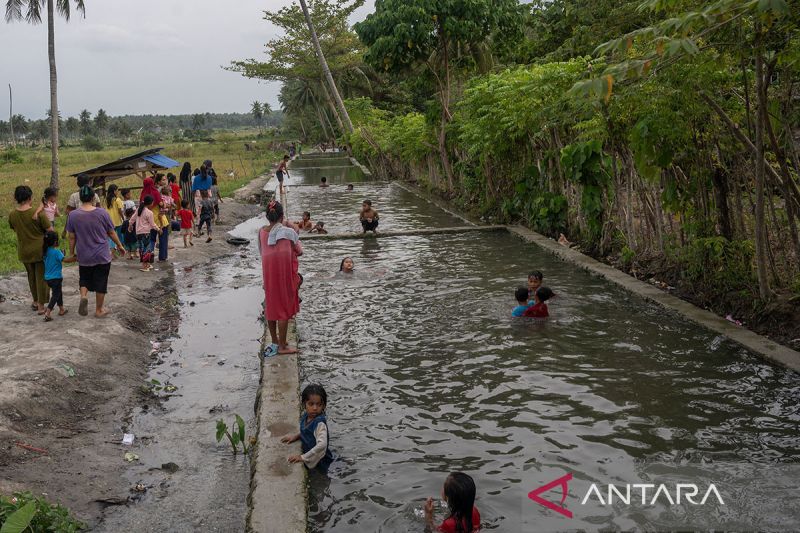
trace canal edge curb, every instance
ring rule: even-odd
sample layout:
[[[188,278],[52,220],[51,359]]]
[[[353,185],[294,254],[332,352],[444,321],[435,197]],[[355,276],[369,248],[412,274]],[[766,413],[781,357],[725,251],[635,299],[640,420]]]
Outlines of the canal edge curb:
[[[251,456],[250,491],[247,500],[246,532],[269,533],[279,531],[283,533],[305,533],[307,528],[306,470],[303,465],[289,464],[286,457],[293,453],[300,454],[300,442],[288,446],[280,442],[280,437],[289,433],[297,433],[300,414],[298,354],[261,358],[260,386],[255,401],[256,435],[258,437]],[[296,345],[297,335],[294,321],[290,323],[288,341]],[[264,339],[270,338],[266,329]]]
[[[628,291],[674,312],[701,326],[718,333],[766,359],[796,372],[800,372],[800,353],[745,328],[733,324],[711,312],[703,309],[635,278],[609,265],[605,264],[522,226],[508,226],[508,231],[527,241],[535,244],[560,258],[616,284]]]

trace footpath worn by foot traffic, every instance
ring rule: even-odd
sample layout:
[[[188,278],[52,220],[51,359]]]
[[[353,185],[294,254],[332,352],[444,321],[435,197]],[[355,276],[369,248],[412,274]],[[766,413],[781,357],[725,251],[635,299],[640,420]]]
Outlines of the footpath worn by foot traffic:
[[[214,227],[214,241],[206,243],[204,238],[195,239],[195,246],[184,249],[181,237],[174,232],[171,236],[170,262],[155,263],[155,271],[140,273],[138,260],[116,259],[112,264],[106,304],[111,311],[105,318],[94,318],[94,295],[90,294],[87,317],[79,316],[77,267],[64,265],[64,300],[69,313],[62,317],[53,312],[53,321],[47,323],[30,308],[30,297],[25,276],[17,274],[0,279],[0,293],[6,298],[0,305],[0,415],[0,493],[22,490],[48,494],[50,499],[67,506],[82,520],[94,524],[106,505],[113,504],[130,489],[123,475],[126,465],[121,459],[121,428],[137,402],[137,395],[151,362],[151,341],[171,336],[180,320],[172,262],[197,266],[240,250],[225,242],[225,231],[260,212],[259,206],[242,203],[258,200],[267,178],[263,176],[237,192],[235,200],[220,204],[223,224]]]

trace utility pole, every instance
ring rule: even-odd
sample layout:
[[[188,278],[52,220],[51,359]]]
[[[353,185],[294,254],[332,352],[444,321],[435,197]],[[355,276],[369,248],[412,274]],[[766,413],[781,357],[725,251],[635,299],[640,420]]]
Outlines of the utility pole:
[[[13,124],[13,104],[12,87],[10,82],[8,86],[9,88],[9,121],[11,133],[11,140],[12,148],[16,146],[15,142],[15,138]]]

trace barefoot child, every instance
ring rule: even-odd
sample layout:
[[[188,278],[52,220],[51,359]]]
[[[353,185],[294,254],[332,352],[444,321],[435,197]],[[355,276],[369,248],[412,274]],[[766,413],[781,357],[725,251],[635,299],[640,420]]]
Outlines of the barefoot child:
[[[206,242],[209,243],[212,241],[212,221],[214,217],[214,205],[209,196],[209,191],[200,191],[201,196],[200,207],[200,212],[198,226],[198,234],[202,234],[202,226],[205,224],[207,228],[207,232],[208,236]]]
[[[276,171],[276,177],[279,183],[279,188],[281,192],[283,189],[283,185],[284,177],[289,177],[287,165],[290,160],[290,156],[285,154]]]
[[[329,436],[325,411],[327,403],[327,393],[321,385],[312,384],[305,387],[301,395],[301,402],[305,410],[300,419],[300,432],[283,436],[280,440],[287,444],[301,440],[302,455],[291,455],[287,458],[290,463],[304,463],[309,470],[317,467],[326,473],[333,459],[332,454],[329,449]]]
[[[529,302],[529,292],[527,287],[518,287],[515,291],[515,298],[518,305],[513,308],[512,313],[512,317],[522,317],[525,311],[530,307]]]
[[[373,233],[377,234],[377,229],[379,222],[379,216],[377,211],[373,209],[371,200],[367,199],[362,202],[362,209],[359,216],[364,234],[368,231],[373,231]]]
[[[135,224],[141,266],[140,270],[143,272],[149,272],[152,268],[154,257],[153,251],[155,242],[151,242],[151,231],[161,234],[161,229],[155,224],[154,215],[151,209],[154,204],[154,200],[152,196],[146,194],[130,221],[130,223]]]
[[[220,211],[219,204],[224,203],[221,197],[216,176],[212,176],[212,185],[210,191],[210,196],[214,206],[215,219],[215,223],[220,224]]]
[[[180,220],[181,233],[183,238],[184,247],[193,246],[192,238],[193,234],[192,230],[194,225],[195,216],[194,212],[189,209],[189,202],[186,200],[182,200],[181,204],[181,208],[177,213]],[[186,244],[188,239],[188,245]]]
[[[548,307],[545,302],[554,296],[554,294],[552,290],[546,287],[539,287],[534,294],[534,304],[524,311],[522,316],[534,318],[545,318],[549,317]]]
[[[64,254],[59,248],[59,241],[57,233],[53,231],[47,231],[44,236],[43,241],[44,254],[43,252],[45,270],[44,275],[45,281],[51,290],[51,296],[44,315],[45,322],[52,322],[51,312],[57,304],[59,308],[58,316],[64,316],[68,310],[64,307],[62,287],[63,282],[62,267],[62,262],[70,263],[76,261],[76,257],[66,258]]]
[[[481,526],[480,513],[474,505],[476,490],[475,483],[469,475],[459,472],[453,472],[446,478],[442,491],[442,496],[448,505],[449,515],[435,530],[444,533],[473,533],[479,531]],[[434,505],[433,498],[429,497],[424,506],[426,525],[430,530],[434,529],[433,513]]]
[[[131,260],[138,256],[138,242],[136,233],[135,222],[131,222],[131,219],[136,212],[135,207],[130,207],[125,210],[125,219],[121,227],[122,241],[128,254],[128,259]]]

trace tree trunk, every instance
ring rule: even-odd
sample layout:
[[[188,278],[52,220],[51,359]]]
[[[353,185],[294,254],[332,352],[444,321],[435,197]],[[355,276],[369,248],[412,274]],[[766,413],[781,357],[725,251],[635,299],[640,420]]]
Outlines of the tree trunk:
[[[340,131],[344,132],[346,131],[341,117],[338,111],[329,91],[326,86],[325,80],[320,80],[322,89],[325,95],[326,100],[334,116]],[[332,126],[331,128],[332,132],[333,130]],[[334,139],[335,137],[335,131],[334,133]]]
[[[769,286],[766,241],[765,201],[764,203],[765,187],[764,134],[767,106],[764,81],[763,48],[763,39],[760,22],[757,22],[755,29],[756,33],[755,60],[757,109],[755,127],[755,247],[757,274],[760,299],[767,301],[771,296],[771,291]]]
[[[450,118],[449,106],[450,94],[450,76],[447,38],[440,31],[439,35],[443,50],[443,63],[445,78],[444,84],[440,79],[441,118],[439,137],[438,141],[442,165],[448,184],[448,188],[451,193],[454,189],[454,182],[452,169],[446,143],[446,128]]]
[[[57,76],[55,52],[54,11],[54,0],[47,0],[48,18],[48,50],[50,74],[50,99],[51,121],[51,174],[50,187],[58,189],[59,185],[59,117],[57,95]]]
[[[731,241],[733,240],[733,232],[728,201],[728,180],[726,170],[717,164],[713,169],[711,177],[714,190],[715,204],[720,235]]]
[[[345,107],[340,94],[336,86],[329,67],[320,45],[318,37],[310,16],[305,0],[299,0],[307,25],[309,29],[316,52],[319,61],[324,75],[329,85],[330,90],[335,100],[338,109],[345,124],[348,133],[352,133],[354,129],[348,113]]]

